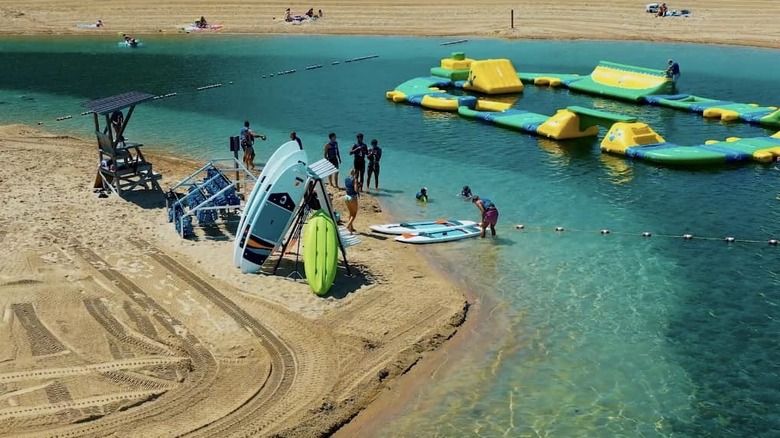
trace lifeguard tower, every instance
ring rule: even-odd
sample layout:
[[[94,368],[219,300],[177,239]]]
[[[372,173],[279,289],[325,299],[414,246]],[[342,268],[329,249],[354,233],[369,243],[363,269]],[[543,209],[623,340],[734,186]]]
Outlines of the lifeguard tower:
[[[82,105],[93,113],[95,131],[98,143],[99,157],[99,165],[95,185],[96,189],[109,189],[120,197],[126,192],[142,187],[146,190],[155,190],[163,192],[158,182],[162,174],[153,172],[151,163],[146,160],[141,151],[142,144],[126,142],[124,133],[135,109],[136,105],[153,99],[154,95],[138,92],[128,92],[122,94],[87,102]],[[102,130],[100,124],[100,116],[105,116],[105,124]],[[122,112],[127,109],[126,115]]]

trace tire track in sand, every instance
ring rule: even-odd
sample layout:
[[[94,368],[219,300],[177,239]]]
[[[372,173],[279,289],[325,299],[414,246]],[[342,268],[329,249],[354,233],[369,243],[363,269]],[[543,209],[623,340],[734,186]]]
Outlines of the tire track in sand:
[[[61,437],[87,436],[102,437],[123,433],[139,422],[154,422],[161,423],[187,413],[190,406],[202,403],[208,398],[218,372],[218,366],[212,354],[191,331],[159,305],[140,288],[90,249],[76,243],[72,248],[76,255],[88,263],[102,275],[116,288],[147,312],[172,335],[180,339],[189,357],[191,370],[181,384],[171,390],[161,389],[132,394],[135,398],[140,394],[147,394],[153,396],[145,402],[123,411],[112,413],[85,423],[59,428],[46,434]],[[100,400],[116,401],[116,397],[107,397]]]
[[[233,435],[249,436],[261,433],[283,418],[276,416],[270,419],[268,407],[281,403],[289,392],[298,372],[295,353],[282,339],[201,278],[175,260],[141,239],[133,238],[129,242],[143,251],[159,264],[181,279],[227,314],[254,336],[260,339],[263,346],[268,352],[271,360],[271,371],[264,385],[253,396],[227,415],[191,432],[191,434],[210,437]]]
[[[32,356],[40,356],[60,353],[68,351],[60,342],[41,322],[36,313],[32,303],[27,302],[25,303],[16,303],[11,306],[19,321],[26,332]]]

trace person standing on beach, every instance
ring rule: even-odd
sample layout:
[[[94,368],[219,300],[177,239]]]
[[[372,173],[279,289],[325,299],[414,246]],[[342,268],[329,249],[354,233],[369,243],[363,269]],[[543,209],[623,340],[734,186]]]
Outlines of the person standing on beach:
[[[298,134],[294,131],[293,130],[290,134],[290,140],[292,141],[296,141],[298,144],[300,149],[303,150],[302,141],[297,135]]]
[[[492,236],[496,236],[495,226],[498,220],[499,214],[498,210],[494,203],[489,198],[481,198],[475,195],[472,197],[472,201],[481,212],[481,232],[480,237],[484,238],[486,233],[486,229],[489,224]]]
[[[379,191],[379,182],[380,162],[382,155],[382,149],[378,145],[377,139],[372,139],[371,142],[372,147],[369,149],[367,154],[368,164],[367,174],[366,191],[370,191],[370,184],[372,173],[375,177],[375,189]]]
[[[258,134],[250,129],[250,123],[247,119],[241,129],[240,134],[240,143],[244,152],[243,159],[244,165],[251,170],[255,169],[254,163],[255,153],[253,146],[255,138],[260,138],[264,141],[266,140],[266,136],[262,134]]]
[[[363,141],[363,133],[358,133],[356,137],[356,142],[352,147],[350,154],[354,156],[354,161],[353,166],[359,186],[362,188],[364,183],[365,171],[366,163],[365,159],[368,152],[368,146]]]
[[[349,176],[345,180],[345,188],[346,192],[345,197],[345,201],[349,214],[349,218],[346,226],[347,230],[354,234],[355,231],[354,226],[354,221],[358,212],[358,201],[360,188],[356,178],[356,169],[351,169]]]
[[[340,154],[338,147],[338,143],[336,139],[336,134],[331,132],[329,135],[329,141],[325,143],[324,150],[324,158],[330,162],[338,169],[341,162]],[[329,183],[333,186],[338,189],[338,171],[329,177]]]

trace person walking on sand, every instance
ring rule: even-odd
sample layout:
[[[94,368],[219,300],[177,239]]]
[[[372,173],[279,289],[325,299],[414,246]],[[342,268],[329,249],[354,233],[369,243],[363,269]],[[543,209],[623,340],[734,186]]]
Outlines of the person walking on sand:
[[[356,178],[356,173],[355,169],[352,169],[348,177],[345,178],[345,187],[346,193],[344,198],[349,214],[349,218],[346,226],[347,230],[354,234],[355,230],[354,225],[354,221],[358,212],[358,201],[360,190],[360,188]]]
[[[486,229],[489,224],[492,236],[496,236],[495,226],[498,220],[499,214],[498,210],[494,203],[489,198],[481,198],[475,195],[472,197],[472,201],[481,212],[481,232],[480,237],[484,238],[486,233]]]
[[[253,146],[255,138],[259,138],[264,141],[266,140],[266,136],[262,134],[258,134],[250,129],[250,123],[247,119],[240,131],[240,143],[244,152],[243,159],[244,164],[248,169],[253,170],[255,169],[254,163],[255,153]]]
[[[341,162],[340,153],[339,154],[338,144],[335,133],[331,132],[328,137],[329,137],[329,141],[325,143],[324,150],[324,158],[330,162],[338,169]],[[338,171],[329,177],[329,183],[334,187],[338,189]]]
[[[365,159],[368,153],[368,146],[363,141],[363,134],[359,132],[356,136],[356,142],[350,151],[350,155],[354,156],[353,168],[355,169],[358,183],[361,188],[363,187],[365,174],[366,161]]]
[[[370,191],[370,184],[372,173],[375,177],[375,189],[379,191],[379,182],[380,162],[382,155],[382,148],[379,147],[377,139],[372,139],[371,142],[372,147],[368,151],[367,155],[368,163],[366,187],[366,192]]]

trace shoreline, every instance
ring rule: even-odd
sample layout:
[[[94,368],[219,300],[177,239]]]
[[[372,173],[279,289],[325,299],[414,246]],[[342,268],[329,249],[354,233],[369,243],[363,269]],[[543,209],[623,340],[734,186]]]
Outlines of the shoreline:
[[[400,378],[449,341],[467,319],[468,305],[462,289],[416,250],[367,233],[361,233],[361,243],[349,249],[349,263],[358,275],[352,279],[340,277],[330,295],[323,298],[313,296],[305,282],[283,278],[292,263],[284,262],[278,275],[235,275],[228,238],[202,235],[192,241],[179,238],[162,209],[142,197],[98,199],[89,189],[94,173],[92,142],[67,135],[58,135],[22,125],[0,125],[0,153],[8,164],[0,176],[3,181],[30,156],[51,148],[50,159],[61,164],[48,174],[44,165],[27,169],[30,183],[4,192],[0,198],[8,208],[0,218],[0,238],[9,250],[2,259],[5,266],[13,268],[21,257],[34,271],[0,270],[0,281],[4,290],[0,306],[11,310],[21,301],[29,303],[55,339],[61,341],[69,355],[40,361],[22,338],[0,338],[0,347],[14,356],[0,364],[0,373],[45,368],[71,357],[95,358],[114,355],[107,350],[91,317],[84,314],[83,291],[88,292],[87,309],[97,305],[145,338],[156,339],[163,329],[155,322],[137,326],[133,316],[127,322],[121,308],[133,315],[133,304],[80,259],[84,247],[162,307],[154,312],[168,312],[204,341],[214,356],[228,361],[222,371],[225,388],[203,388],[227,406],[238,402],[249,405],[253,399],[245,392],[254,385],[267,385],[261,381],[235,386],[237,375],[264,375],[257,368],[274,359],[272,351],[258,347],[244,328],[190,287],[173,282],[160,290],[156,277],[167,283],[176,276],[151,261],[149,254],[177,263],[240,307],[276,334],[296,358],[286,395],[250,422],[271,421],[273,433],[301,435],[331,433],[351,420],[390,388],[404,383]],[[161,184],[165,189],[198,167],[199,161],[149,151],[147,156],[165,177]],[[228,413],[210,412],[200,419],[191,418],[173,426],[175,415],[157,424],[131,423],[126,426],[135,433],[161,434],[159,427],[177,427],[185,431],[210,417],[240,413],[242,408]],[[389,217],[372,197],[365,196],[356,225],[359,229]],[[70,378],[65,384],[74,400],[110,389],[108,385]],[[49,421],[47,431],[60,432],[112,423],[98,420],[81,423]],[[177,392],[176,384],[161,395],[124,412],[132,413],[170,402]],[[71,280],[58,288],[58,319],[51,319],[51,287],[64,277]],[[126,245],[139,237],[153,249],[150,254]],[[20,408],[35,406],[43,401],[35,397],[18,400]],[[157,348],[174,348],[171,337],[153,341]],[[189,370],[176,371],[185,386],[191,379]],[[22,227],[12,219],[20,214],[28,218],[30,224]],[[121,230],[103,226],[123,217]],[[297,409],[284,413],[276,412],[292,401]],[[33,203],[25,202],[41,190],[48,193]],[[175,288],[178,299],[171,301],[166,290]],[[19,318],[11,318],[3,323],[18,325]],[[203,404],[191,404],[188,409],[202,410]],[[114,413],[105,419],[122,419],[122,414]],[[87,337],[74,338],[74,333],[88,333]],[[112,307],[123,302],[118,314]],[[193,364],[195,371],[206,365]],[[422,287],[427,294],[414,293]],[[13,333],[24,334],[20,326]]]
[[[124,33],[143,35],[188,35],[180,30],[203,14],[210,23],[225,26],[215,34],[306,35],[449,36],[495,38],[509,40],[578,40],[713,44],[780,49],[780,35],[773,24],[779,14],[775,4],[769,0],[738,0],[734,2],[719,0],[705,4],[687,0],[669,4],[671,9],[691,11],[690,17],[658,17],[644,11],[644,4],[629,0],[617,0],[604,7],[591,5],[587,0],[577,0],[564,4],[542,0],[528,7],[506,0],[452,0],[445,9],[439,6],[378,0],[356,3],[333,0],[323,0],[316,5],[323,11],[323,18],[297,25],[282,21],[284,7],[267,0],[253,2],[238,0],[227,6],[215,5],[203,0],[184,3],[174,0],[152,4],[139,0],[128,0],[120,7],[92,0],[34,0],[25,4],[0,7],[0,14],[5,20],[0,36],[120,35]],[[292,14],[302,14],[310,5],[291,3]],[[98,19],[103,20],[105,27],[86,29],[75,25],[93,23]]]

